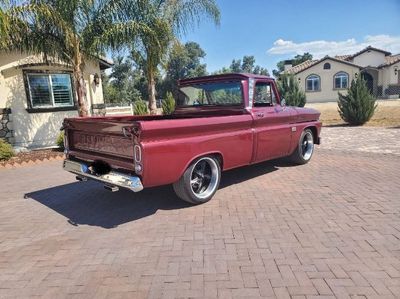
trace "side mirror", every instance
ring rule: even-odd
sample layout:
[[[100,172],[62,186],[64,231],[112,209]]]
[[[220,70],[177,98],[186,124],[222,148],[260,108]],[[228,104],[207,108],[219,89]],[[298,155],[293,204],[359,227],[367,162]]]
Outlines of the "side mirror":
[[[286,105],[286,100],[283,98],[281,98],[280,105],[283,107],[287,106]]]

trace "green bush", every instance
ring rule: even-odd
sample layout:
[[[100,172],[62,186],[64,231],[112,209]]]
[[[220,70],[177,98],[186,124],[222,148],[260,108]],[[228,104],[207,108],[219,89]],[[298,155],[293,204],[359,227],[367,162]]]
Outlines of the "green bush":
[[[360,75],[357,80],[352,79],[351,85],[346,96],[339,92],[338,111],[342,119],[346,122],[351,125],[362,125],[369,121],[373,115],[377,106],[376,102],[376,98],[371,94],[366,84],[366,82]]]
[[[298,82],[293,74],[283,74],[277,82],[278,90],[282,98],[284,98],[288,106],[292,106],[303,107],[306,103],[306,97],[305,93],[301,90]]]
[[[167,92],[166,97],[166,99],[162,101],[162,107],[163,113],[164,115],[168,115],[173,113],[175,109],[175,101],[173,96],[171,92]]]
[[[64,131],[62,131],[58,136],[56,140],[56,142],[57,146],[61,149],[64,149]]]
[[[2,139],[0,139],[0,161],[7,160],[14,156],[15,154],[13,149],[11,145],[4,140]]]
[[[142,100],[139,100],[134,102],[134,115],[145,115],[149,114],[147,103]]]

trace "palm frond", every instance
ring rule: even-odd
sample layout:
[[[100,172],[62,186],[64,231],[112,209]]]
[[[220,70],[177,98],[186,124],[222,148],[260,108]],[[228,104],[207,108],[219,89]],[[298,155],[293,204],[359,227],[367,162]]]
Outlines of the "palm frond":
[[[166,18],[170,20],[171,23],[176,34],[184,34],[190,29],[192,29],[200,24],[200,22],[204,20],[204,18],[209,19],[217,25],[219,25],[220,21],[220,12],[218,6],[214,0],[166,0],[162,5],[164,12]]]

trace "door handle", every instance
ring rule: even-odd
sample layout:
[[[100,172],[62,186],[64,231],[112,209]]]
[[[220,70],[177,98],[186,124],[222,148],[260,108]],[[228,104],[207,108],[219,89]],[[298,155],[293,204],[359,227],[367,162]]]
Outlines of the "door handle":
[[[255,116],[260,117],[264,117],[264,113],[260,112],[255,114],[257,115]]]

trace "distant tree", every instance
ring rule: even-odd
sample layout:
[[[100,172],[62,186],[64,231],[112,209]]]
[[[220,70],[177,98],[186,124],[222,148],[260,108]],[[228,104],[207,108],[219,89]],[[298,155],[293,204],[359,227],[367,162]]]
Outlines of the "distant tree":
[[[227,69],[231,70],[229,72],[239,73],[242,72],[242,67],[241,60],[239,59],[237,60],[233,59],[231,64],[229,68]]]
[[[306,102],[306,97],[305,92],[301,90],[298,82],[295,78],[293,74],[284,74],[280,76],[280,80],[277,81],[277,85],[280,95],[286,100],[286,104],[289,106],[305,107],[304,106]]]
[[[194,77],[203,76],[207,74],[206,68],[206,64],[201,63],[201,59],[202,59],[207,55],[204,51],[200,46],[200,45],[194,42],[188,42],[183,45],[177,41],[172,47],[166,64],[166,75],[161,85],[160,95],[163,99],[168,91],[173,92],[176,97],[176,90],[177,80],[186,78],[190,78]]]
[[[296,55],[292,60],[291,58],[292,66],[295,66],[304,62],[308,60],[312,60],[313,58],[312,54],[311,54],[307,52],[301,55],[300,54]],[[284,67],[285,63],[286,60],[282,60],[277,63],[277,69],[272,70],[274,77],[278,78],[280,74],[280,73],[284,71]]]
[[[134,101],[142,99],[143,96],[141,91],[140,84],[144,77],[134,66],[133,62],[129,58],[125,58],[122,56],[117,56],[113,58],[114,62],[110,75],[103,73],[102,79],[104,96],[106,103],[118,103],[123,104],[130,103]]]
[[[313,58],[312,54],[311,54],[307,52],[301,55],[296,55],[292,61],[292,64],[297,65],[304,62],[308,60],[312,60]]]
[[[262,67],[258,65],[255,65],[256,61],[254,56],[243,56],[243,59],[233,59],[230,66],[228,67],[224,67],[221,69],[215,72],[216,74],[229,73],[250,73],[264,75],[269,75],[269,73],[267,69]]]
[[[195,42],[189,42],[185,44],[185,48],[189,59],[187,64],[186,73],[183,74],[183,78],[190,78],[195,77],[207,75],[206,64],[201,63],[201,59],[203,59],[206,55],[205,51],[201,48],[199,44]]]
[[[255,63],[255,57],[253,56],[244,56],[241,68],[242,71],[248,73],[252,73],[255,67],[254,65]]]

